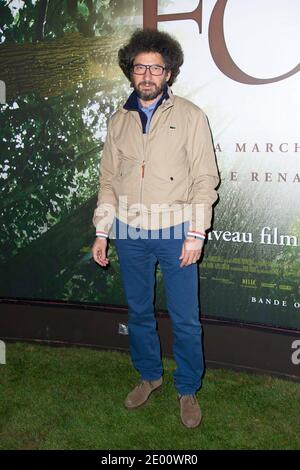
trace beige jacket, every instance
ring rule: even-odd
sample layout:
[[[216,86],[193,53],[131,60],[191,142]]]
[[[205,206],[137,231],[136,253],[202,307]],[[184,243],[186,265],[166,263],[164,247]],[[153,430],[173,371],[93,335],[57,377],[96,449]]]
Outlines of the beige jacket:
[[[189,220],[189,229],[203,234],[211,227],[212,205],[217,199],[217,193],[215,189],[219,182],[219,178],[210,131],[205,114],[200,108],[186,99],[173,95],[171,89],[167,87],[169,98],[163,101],[153,114],[148,135],[143,133],[139,111],[128,110],[123,107],[119,108],[109,119],[107,136],[100,165],[100,186],[97,204],[93,218],[93,223],[98,234],[110,234],[114,217],[118,217],[122,221],[136,227],[151,229],[165,228]]]

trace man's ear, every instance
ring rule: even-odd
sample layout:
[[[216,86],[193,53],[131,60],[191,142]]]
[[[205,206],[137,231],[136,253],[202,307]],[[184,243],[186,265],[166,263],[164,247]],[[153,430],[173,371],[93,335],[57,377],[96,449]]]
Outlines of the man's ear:
[[[170,70],[167,74],[166,79],[167,82],[170,80],[172,73]]]

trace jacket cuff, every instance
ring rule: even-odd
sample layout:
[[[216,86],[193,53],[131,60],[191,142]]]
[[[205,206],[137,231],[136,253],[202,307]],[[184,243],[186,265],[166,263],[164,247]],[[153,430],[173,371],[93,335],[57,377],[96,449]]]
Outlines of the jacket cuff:
[[[188,236],[195,238],[196,238],[200,239],[204,241],[206,238],[206,234],[202,232],[198,231],[188,230],[187,235]]]
[[[96,237],[99,238],[108,238],[108,234],[106,232],[102,231],[96,230]]]
[[[102,203],[95,209],[93,219],[93,223],[95,227],[96,231],[96,237],[108,238],[111,231],[115,215],[115,210],[114,206],[108,203]]]

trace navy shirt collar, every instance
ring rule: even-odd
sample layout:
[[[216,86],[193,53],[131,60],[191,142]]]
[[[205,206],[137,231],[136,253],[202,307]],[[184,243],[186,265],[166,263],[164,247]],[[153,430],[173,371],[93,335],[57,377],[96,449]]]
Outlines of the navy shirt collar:
[[[123,107],[125,109],[129,111],[133,110],[138,112],[139,113],[142,125],[143,133],[146,133],[146,128],[148,120],[148,118],[144,111],[143,112],[141,108],[138,101],[138,96],[135,90],[134,90],[129,97]],[[168,86],[166,83],[163,89],[163,93],[159,100],[156,103],[156,105],[153,111],[152,116],[156,110],[163,101],[169,98],[168,90]]]
[[[138,96],[135,90],[130,94],[130,95],[123,107],[127,110],[134,110],[139,111],[140,107],[138,101]],[[157,101],[154,112],[157,108],[164,100],[169,98],[169,95],[167,90],[168,88],[167,84],[165,84],[161,98]]]

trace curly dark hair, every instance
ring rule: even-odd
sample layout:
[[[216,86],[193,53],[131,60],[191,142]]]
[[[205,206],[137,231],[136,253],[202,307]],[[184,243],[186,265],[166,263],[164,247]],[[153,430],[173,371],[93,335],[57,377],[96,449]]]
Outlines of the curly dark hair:
[[[137,54],[144,52],[156,52],[161,54],[165,62],[166,68],[167,71],[171,71],[171,75],[168,83],[171,87],[179,73],[180,67],[183,63],[184,56],[181,46],[177,40],[166,32],[163,32],[152,29],[137,29],[132,35],[128,43],[118,51],[118,57],[119,65],[127,78],[131,81],[132,64]]]

